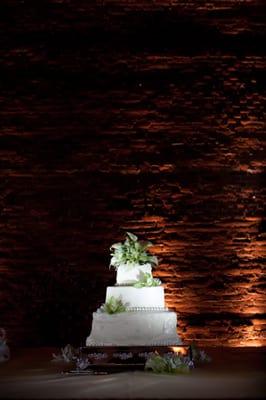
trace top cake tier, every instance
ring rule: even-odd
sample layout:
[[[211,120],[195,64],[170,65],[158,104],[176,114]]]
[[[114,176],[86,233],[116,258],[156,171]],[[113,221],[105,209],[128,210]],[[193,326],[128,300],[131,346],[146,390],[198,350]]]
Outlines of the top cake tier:
[[[142,273],[147,273],[152,275],[152,268],[151,264],[148,263],[140,265],[138,264],[129,267],[126,265],[122,265],[117,268],[116,280],[116,284],[119,285],[133,285],[139,280],[141,272]]]

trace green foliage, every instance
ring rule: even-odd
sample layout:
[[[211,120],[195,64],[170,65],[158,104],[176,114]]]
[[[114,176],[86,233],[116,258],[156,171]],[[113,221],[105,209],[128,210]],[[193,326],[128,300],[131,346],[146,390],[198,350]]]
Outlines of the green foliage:
[[[152,255],[147,252],[147,249],[152,246],[152,243],[148,241],[139,241],[137,236],[127,231],[126,235],[126,239],[122,244],[121,242],[113,244],[110,248],[111,252],[111,258],[110,267],[114,267],[116,269],[121,265],[125,265],[129,268],[133,268],[136,264],[140,265],[144,264],[149,263],[153,266],[158,266],[158,261],[157,257]]]
[[[155,373],[178,374],[188,373],[190,370],[188,363],[181,357],[183,356],[175,355],[167,355],[161,356],[157,354],[154,354],[147,360],[145,366],[145,370],[151,370]]]
[[[142,273],[144,272],[140,271],[139,278],[138,282],[133,285],[135,288],[150,287],[154,287],[162,285],[160,279],[154,278],[153,278],[151,274],[147,273]]]
[[[118,313],[125,312],[127,308],[127,303],[124,304],[120,298],[116,298],[112,296],[111,296],[109,300],[109,301],[102,305],[100,310],[103,312],[110,314],[114,314]]]

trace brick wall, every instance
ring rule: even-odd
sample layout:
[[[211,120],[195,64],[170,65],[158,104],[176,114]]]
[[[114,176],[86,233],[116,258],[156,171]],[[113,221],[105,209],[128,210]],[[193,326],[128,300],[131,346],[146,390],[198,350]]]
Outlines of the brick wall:
[[[0,325],[6,327],[13,345],[82,344],[90,328],[91,314],[104,300],[106,285],[114,284],[115,274],[108,269],[110,244],[123,238],[123,231],[128,230],[153,241],[161,264],[154,274],[162,279],[165,285],[167,305],[178,312],[180,336],[186,341],[195,340],[201,345],[265,345],[265,282],[263,272],[263,257],[265,253],[265,221],[263,217],[264,190],[262,176],[266,157],[263,151],[265,84],[265,31],[263,2],[250,0],[198,1],[68,1],[2,0],[0,7],[1,42],[0,143]]]

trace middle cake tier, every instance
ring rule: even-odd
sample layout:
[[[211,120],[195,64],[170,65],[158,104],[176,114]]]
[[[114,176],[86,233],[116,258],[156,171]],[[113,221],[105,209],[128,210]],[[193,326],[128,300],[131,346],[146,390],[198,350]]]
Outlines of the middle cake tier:
[[[111,297],[120,298],[125,303],[129,303],[126,305],[130,308],[137,308],[141,307],[148,308],[165,308],[164,294],[164,290],[163,286],[151,287],[136,288],[131,286],[111,286],[107,287],[106,296],[106,302],[108,302]]]

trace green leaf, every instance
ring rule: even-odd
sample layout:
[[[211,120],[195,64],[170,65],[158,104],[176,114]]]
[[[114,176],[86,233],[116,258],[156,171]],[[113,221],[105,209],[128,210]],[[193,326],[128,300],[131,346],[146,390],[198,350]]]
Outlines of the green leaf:
[[[134,242],[136,242],[138,239],[139,238],[135,235],[129,232],[126,232],[127,236]]]
[[[141,246],[145,249],[146,249],[153,246],[153,244],[149,241],[145,241],[147,242],[143,241],[140,241]]]
[[[140,271],[139,276],[139,280],[133,285],[135,288],[150,287],[154,287],[162,285],[160,280],[156,278],[154,279],[151,274],[147,273],[143,273],[143,271]]]
[[[111,246],[110,249],[121,249],[123,245],[123,244],[119,242],[120,243],[116,243]]]

